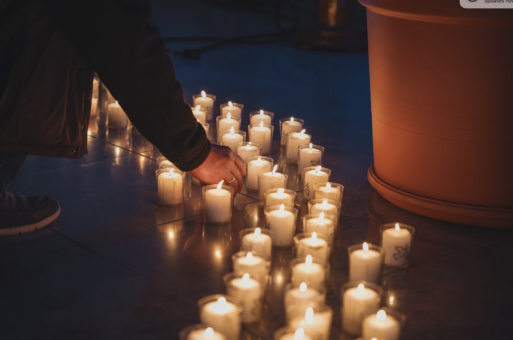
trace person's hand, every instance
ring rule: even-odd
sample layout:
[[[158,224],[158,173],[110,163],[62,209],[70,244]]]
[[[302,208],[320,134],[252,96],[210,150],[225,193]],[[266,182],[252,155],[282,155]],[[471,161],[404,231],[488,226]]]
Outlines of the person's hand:
[[[245,164],[241,157],[235,154],[229,147],[212,144],[210,153],[204,162],[200,166],[193,170],[189,171],[189,173],[203,183],[210,184],[218,184],[222,179],[228,185],[234,188],[236,194],[242,189],[243,183],[242,179],[245,174]]]

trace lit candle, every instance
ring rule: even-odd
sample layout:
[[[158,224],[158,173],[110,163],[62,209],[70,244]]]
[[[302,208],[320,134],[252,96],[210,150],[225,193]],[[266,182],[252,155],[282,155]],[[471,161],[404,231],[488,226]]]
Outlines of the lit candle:
[[[311,236],[300,239],[297,245],[297,258],[304,258],[309,255],[311,256],[322,264],[327,263],[329,256],[329,249],[328,242],[322,238],[318,238],[317,232],[312,232]]]
[[[221,297],[216,301],[207,303],[201,308],[200,315],[201,323],[209,327],[215,327],[217,332],[218,332],[225,336],[227,340],[238,340],[240,332],[240,310],[238,306],[226,300],[226,297]]]
[[[254,233],[250,233],[243,236],[241,250],[255,252],[262,254],[265,258],[270,259],[272,251],[272,238],[268,235],[261,233],[261,228],[256,228]]]
[[[291,319],[289,326],[294,329],[295,328],[303,328],[307,332],[319,340],[328,340],[329,338],[331,323],[331,318],[332,314],[324,313],[314,313],[313,309],[310,306],[306,311],[305,315],[299,315]]]
[[[238,143],[243,142],[244,138],[244,136],[243,135],[238,133],[236,134],[233,126],[229,128],[230,132],[231,133],[225,133],[222,137],[222,145],[230,147],[230,149],[234,152],[238,151],[236,149]]]
[[[195,117],[201,124],[205,124],[206,122],[206,116],[205,112],[201,111],[201,105],[197,105],[193,111],[192,112]]]
[[[302,328],[298,328],[295,332],[290,332],[288,328],[284,328],[279,330],[278,329],[277,334],[279,331],[279,336],[275,336],[275,340],[312,340],[311,337],[306,334]]]
[[[364,318],[362,326],[362,338],[365,340],[369,340],[373,338],[391,340],[398,340],[400,333],[400,324],[398,320],[391,316],[386,314],[385,310],[381,310],[374,314],[370,315]]]
[[[259,156],[257,160],[253,160],[248,163],[247,172],[246,185],[246,189],[254,191],[258,191],[258,175],[264,172],[268,172],[272,170],[272,163],[266,160],[262,160]]]
[[[330,173],[326,171],[323,171],[321,166],[317,166],[316,168],[311,170],[307,170],[304,175],[303,194],[303,200],[310,200],[314,198],[314,184],[318,183],[327,182],[329,181]],[[310,169],[308,167],[304,169]]]
[[[269,189],[266,191],[265,198],[265,205],[266,207],[270,206],[274,206],[284,204],[285,206],[292,207],[294,206],[293,196],[291,194],[287,193],[286,193],[284,188],[280,188],[276,190]]]
[[[332,243],[334,236],[335,227],[334,220],[336,217],[332,215],[327,215],[323,212],[321,212],[318,217],[312,214],[304,216],[304,232],[314,232],[326,235],[330,244]]]
[[[90,115],[91,117],[96,116],[97,112],[98,104],[98,97],[92,97],[91,106],[91,110]]]
[[[237,151],[236,153],[244,160],[248,157],[260,156],[261,152],[261,145],[258,143],[247,142],[249,143],[239,143],[237,146]]]
[[[286,153],[287,161],[291,163],[297,163],[298,159],[299,151],[298,146],[305,144],[309,144],[311,139],[311,135],[305,133],[305,128],[299,132],[292,132],[287,135],[286,149]]]
[[[194,102],[194,106],[200,106],[201,110],[205,112],[207,120],[211,120],[213,111],[214,101],[215,96],[209,95],[207,95],[205,91],[201,91],[201,95],[199,96],[197,95],[193,97]]]
[[[258,114],[255,114],[251,115],[250,124],[260,124],[261,122],[265,125],[271,125],[272,121],[272,119],[271,115],[267,114],[264,110],[260,110]]]
[[[319,291],[315,289],[308,287],[306,283],[302,282],[299,287],[300,288],[290,286],[292,287],[286,291],[284,300],[285,306],[285,310],[288,310],[289,307],[295,304],[322,303],[323,297]]]
[[[385,229],[382,234],[382,246],[385,251],[385,259],[384,261],[386,265],[395,266],[404,266],[409,264],[412,235],[408,229],[400,227],[399,223],[396,223],[394,228]]]
[[[126,128],[128,124],[128,119],[125,113],[119,104],[117,100],[116,102],[108,105],[107,107],[107,111],[108,127],[117,129]]]
[[[183,203],[183,176],[180,174],[174,172],[175,168],[171,168],[168,172],[166,168],[164,171],[159,171],[158,178],[158,203],[164,205],[177,205]]]
[[[262,146],[262,154],[269,154],[271,150],[272,134],[272,130],[271,125],[266,125],[261,121],[257,126],[251,125],[249,127],[249,131],[250,141],[260,143]]]
[[[343,294],[342,326],[345,331],[351,334],[356,335],[361,334],[362,321],[365,312],[371,308],[379,308],[380,300],[380,296],[374,290],[367,288],[362,284],[360,284],[356,287],[347,289]]]
[[[338,207],[334,204],[330,203],[328,203],[328,200],[323,200],[322,203],[316,203],[311,206],[310,210],[310,214],[315,214],[323,212],[326,214],[337,216],[339,215]]]
[[[217,117],[218,123],[218,134],[224,131],[229,130],[233,127],[235,131],[240,129],[240,119],[236,119],[232,117],[230,113],[228,113],[226,117]]]
[[[300,132],[303,128],[303,123],[300,121],[296,120],[292,117],[288,120],[282,121],[281,126],[281,145],[284,146],[286,145],[286,140],[285,138],[288,133],[293,132]]]
[[[293,237],[295,232],[296,224],[296,217],[297,211],[295,208],[291,208],[285,209],[284,204],[281,204],[279,209],[275,210],[270,210],[270,208],[266,208],[266,226],[274,232],[273,245],[281,247],[290,246],[293,244]]]
[[[342,199],[343,190],[343,186],[339,184],[333,185],[332,183],[328,182],[325,185],[321,183],[316,185],[315,186],[315,193],[314,195],[316,199],[331,199],[337,201],[341,201]]]
[[[223,181],[218,184],[216,189],[208,189],[204,191],[205,220],[206,222],[215,223],[222,223],[230,221],[231,217],[231,213],[232,193],[226,189],[222,189]]]
[[[236,277],[227,282],[227,293],[228,295],[238,299],[241,303],[243,310],[241,317],[242,323],[251,323],[257,321],[261,318],[261,303],[263,290],[259,282],[251,278],[249,274],[245,273],[242,278]]]
[[[93,95],[96,97],[98,97],[99,89],[99,80],[95,78],[93,78],[92,91]]]
[[[234,272],[247,273],[253,278],[260,283],[261,287],[265,290],[268,275],[270,267],[270,263],[262,257],[253,252],[240,252],[232,255],[232,260]]]
[[[209,327],[205,329],[203,328],[191,331],[184,340],[224,340],[226,339],[223,335],[218,332],[214,331],[212,327]]]
[[[363,281],[379,283],[381,278],[381,271],[383,259],[379,251],[369,249],[368,243],[364,242],[362,248],[351,252],[349,262],[349,281]]]
[[[325,274],[325,267],[317,262],[313,262],[313,259],[311,255],[307,255],[304,262],[294,263],[292,270],[292,282],[294,286],[299,287],[302,282],[304,282],[309,286],[315,289],[324,289],[326,272]]]
[[[277,188],[285,188],[287,179],[287,176],[284,174],[276,172],[278,164],[276,164],[271,172],[266,172],[258,174],[258,184],[259,200],[263,202],[265,198],[265,193],[268,189]]]
[[[227,104],[228,105],[223,105],[221,109],[221,115],[223,116],[227,116],[228,113],[230,113],[232,117],[241,119],[241,112],[242,110],[239,103],[239,105],[236,104],[235,106],[230,100]]]
[[[158,157],[157,160],[159,167],[159,169],[169,169],[174,167],[173,163],[168,160],[164,157]]]
[[[309,147],[303,147],[299,148],[298,174],[301,174],[304,168],[312,166],[318,166],[322,164],[322,160],[323,152],[324,148],[319,146],[313,147],[313,143],[309,143]]]

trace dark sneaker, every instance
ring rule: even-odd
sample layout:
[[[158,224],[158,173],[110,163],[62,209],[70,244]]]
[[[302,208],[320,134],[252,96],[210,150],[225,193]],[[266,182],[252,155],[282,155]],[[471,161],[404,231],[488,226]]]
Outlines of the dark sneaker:
[[[60,214],[60,206],[58,202],[46,196],[24,196],[5,192],[0,194],[0,236],[5,236],[19,234],[34,231],[48,225],[58,218]]]

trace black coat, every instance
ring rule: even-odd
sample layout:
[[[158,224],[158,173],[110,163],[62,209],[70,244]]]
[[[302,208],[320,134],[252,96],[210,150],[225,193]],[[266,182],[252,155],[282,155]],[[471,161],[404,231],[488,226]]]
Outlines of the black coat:
[[[151,22],[151,2],[143,0],[2,0],[0,6],[0,152],[17,152],[35,155],[78,158],[87,153],[87,132],[91,99],[93,70],[95,71],[121,105],[138,130],[180,169],[185,171],[194,169],[204,161],[210,152],[210,144],[203,128],[195,119],[190,108],[184,101],[182,87],[176,78],[173,66],[167,54],[163,40],[158,30]]]

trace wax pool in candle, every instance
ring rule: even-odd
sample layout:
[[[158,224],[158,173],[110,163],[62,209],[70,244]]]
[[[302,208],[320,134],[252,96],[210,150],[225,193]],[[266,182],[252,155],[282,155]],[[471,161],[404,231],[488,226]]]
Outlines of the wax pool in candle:
[[[285,138],[288,133],[293,132],[299,132],[303,129],[303,125],[301,122],[297,121],[292,117],[290,118],[292,119],[282,122],[281,129],[281,134],[282,132],[281,139],[281,144],[283,147],[286,143],[286,139]]]
[[[265,289],[266,285],[267,277],[269,269],[269,265],[267,261],[263,258],[259,256],[255,255],[251,252],[247,252],[246,256],[234,256],[233,260],[233,264],[234,272],[248,273],[250,276],[260,283],[261,287]]]
[[[349,281],[365,281],[379,283],[381,276],[382,259],[381,254],[377,251],[369,249],[368,243],[364,242],[362,248],[354,251],[350,253],[349,268]]]
[[[232,117],[240,119],[241,115],[241,108],[237,106],[233,105],[234,104],[230,101],[229,101],[227,106],[224,106],[222,109],[222,116],[227,116],[228,113],[230,113]]]
[[[246,234],[242,239],[242,250],[247,251],[254,251],[262,254],[267,258],[271,258],[272,246],[272,240],[270,236],[262,233],[260,228],[256,228],[255,233]]]
[[[266,203],[266,207],[284,204],[284,205],[289,207],[293,207],[294,203],[293,200],[293,196],[287,193],[285,193],[285,189],[281,188],[276,191],[278,192],[269,193],[267,192],[265,197]]]
[[[332,186],[329,182],[324,186],[318,187],[315,191],[315,195],[314,195],[316,199],[331,199],[337,201],[341,201],[342,192],[341,191],[339,187],[332,187]]]
[[[326,217],[325,213],[323,212],[319,214],[319,217],[314,217],[306,220],[306,224],[304,227],[305,232],[314,232],[326,235],[328,238],[330,245],[332,241],[334,236],[335,225],[332,220]]]
[[[201,96],[194,98],[194,106],[200,106],[202,110],[206,113],[208,119],[210,120],[212,117],[213,107],[214,103],[214,99],[208,96],[207,95],[205,91],[201,91]]]
[[[374,338],[378,339],[395,340],[399,340],[400,330],[400,324],[398,320],[391,316],[387,315],[384,310],[380,310],[377,314],[373,314],[368,316],[364,318],[362,325],[362,338],[365,340],[370,340]]]
[[[303,328],[305,331],[314,336],[319,340],[328,340],[329,338],[331,323],[331,315],[327,315],[324,313],[314,313],[312,308],[308,308],[304,316],[300,315],[293,317],[289,323],[289,325],[292,329],[299,328]]]
[[[260,124],[260,122],[263,122],[264,125],[271,125],[272,119],[270,115],[266,114],[261,109],[259,114],[255,114],[251,116],[250,124]]]
[[[243,142],[243,135],[234,133],[234,130],[233,125],[230,129],[230,133],[225,133],[222,137],[222,145],[228,146],[234,152],[238,151],[236,149],[238,143]]]
[[[409,262],[410,256],[410,252],[412,236],[409,230],[404,228],[400,228],[399,224],[397,223],[394,228],[385,229],[382,234],[382,246],[385,251],[385,259],[384,261],[386,265],[395,266],[406,266]]]
[[[264,122],[260,122],[258,126],[250,126],[250,141],[253,142],[260,143],[262,146],[262,154],[269,154],[271,150],[271,145],[272,137],[271,130],[270,126],[264,126]]]
[[[260,155],[259,147],[255,145],[245,144],[247,145],[238,146],[237,149],[237,153],[244,161],[247,157],[258,156]]]
[[[213,223],[220,223],[229,221],[231,217],[231,204],[232,196],[229,190],[222,189],[223,180],[218,185],[216,189],[210,189],[205,192],[205,200],[204,204],[205,208],[205,221]]]
[[[286,175],[276,172],[277,166],[276,164],[271,172],[266,172],[258,174],[258,184],[259,200],[263,202],[265,198],[265,193],[268,189],[277,188],[285,188],[286,184]]]
[[[207,326],[215,328],[217,332],[223,334],[227,340],[238,340],[240,331],[240,319],[238,306],[225,300],[227,299],[221,296],[218,300],[205,304],[200,311],[200,317],[201,323]]]
[[[227,286],[227,294],[238,299],[241,303],[243,310],[241,317],[242,323],[249,323],[257,321],[261,318],[261,300],[263,292],[259,282],[251,278],[249,274],[246,273],[242,278],[236,278],[230,281]]]
[[[371,308],[379,308],[380,298],[379,296],[373,289],[365,288],[363,284],[359,284],[358,287],[351,288],[345,291],[343,295],[342,325],[344,330],[349,333],[355,335],[359,335],[361,332],[361,328],[364,312]]]
[[[322,151],[316,148],[313,148],[312,143],[310,143],[308,148],[303,148],[299,150],[298,174],[301,174],[305,167],[316,166],[321,165],[322,155]]]
[[[309,286],[316,289],[323,289],[325,282],[325,269],[322,265],[313,262],[312,256],[308,255],[305,260],[306,261],[296,264],[292,269],[292,282],[294,286],[298,287],[303,281]]]
[[[298,242],[297,247],[297,257],[300,258],[306,257],[307,255],[311,255],[313,259],[315,259],[324,265],[328,261],[329,253],[329,247],[327,242],[323,239],[317,237],[317,233],[313,232],[311,237],[307,237],[303,238]]]
[[[198,329],[190,332],[185,340],[225,340],[226,338],[221,334],[213,330],[213,328],[209,327],[204,330],[205,329]]]
[[[170,171],[165,171],[161,172],[158,176],[158,203],[164,205],[177,205],[183,203],[183,179],[182,175],[174,172],[174,168],[171,168]]]
[[[306,283],[302,282],[299,287],[300,288],[294,287],[286,291],[284,300],[285,306],[285,310],[288,310],[289,307],[295,304],[299,304],[316,303],[321,301],[321,295],[318,290],[313,289],[308,287]]]
[[[315,214],[323,212],[326,214],[329,214],[334,216],[338,216],[338,209],[335,205],[330,203],[329,204],[327,200],[325,200],[321,203],[317,203],[313,205],[312,206],[310,212],[311,214]]]
[[[201,124],[205,124],[206,122],[206,116],[205,112],[201,111],[201,106],[199,105],[198,104],[192,112],[195,117]]]
[[[301,145],[310,143],[311,137],[309,134],[305,134],[304,128],[301,132],[293,132],[288,135],[288,139],[286,145],[286,152],[287,160],[292,163],[296,163],[298,160],[298,153],[299,155],[298,147]]]
[[[236,119],[232,119],[232,118],[231,114],[228,114],[225,118],[221,117],[220,118],[218,122],[218,133],[223,132],[221,131],[230,130],[233,126],[234,130],[240,130],[240,120]]]
[[[314,198],[314,183],[329,182],[329,174],[321,170],[322,168],[321,166],[317,166],[315,170],[310,170],[306,172],[304,177],[303,192],[303,200],[310,200]]]
[[[258,190],[258,175],[264,172],[268,172],[272,170],[272,164],[266,160],[262,160],[259,156],[258,160],[254,160],[249,162],[248,164],[246,184],[246,188],[254,191]]]
[[[125,113],[117,101],[116,102],[108,105],[107,108],[108,126],[114,128],[126,128],[128,123],[128,119]]]
[[[287,333],[280,336],[277,340],[313,340],[306,334],[305,334],[303,329],[302,328],[298,328],[294,333]]]
[[[295,215],[292,211],[285,210],[285,207],[282,203],[279,210],[273,210],[267,213],[266,214],[266,225],[274,232],[273,243],[274,246],[288,246],[292,245],[293,241],[293,237],[295,232]]]

